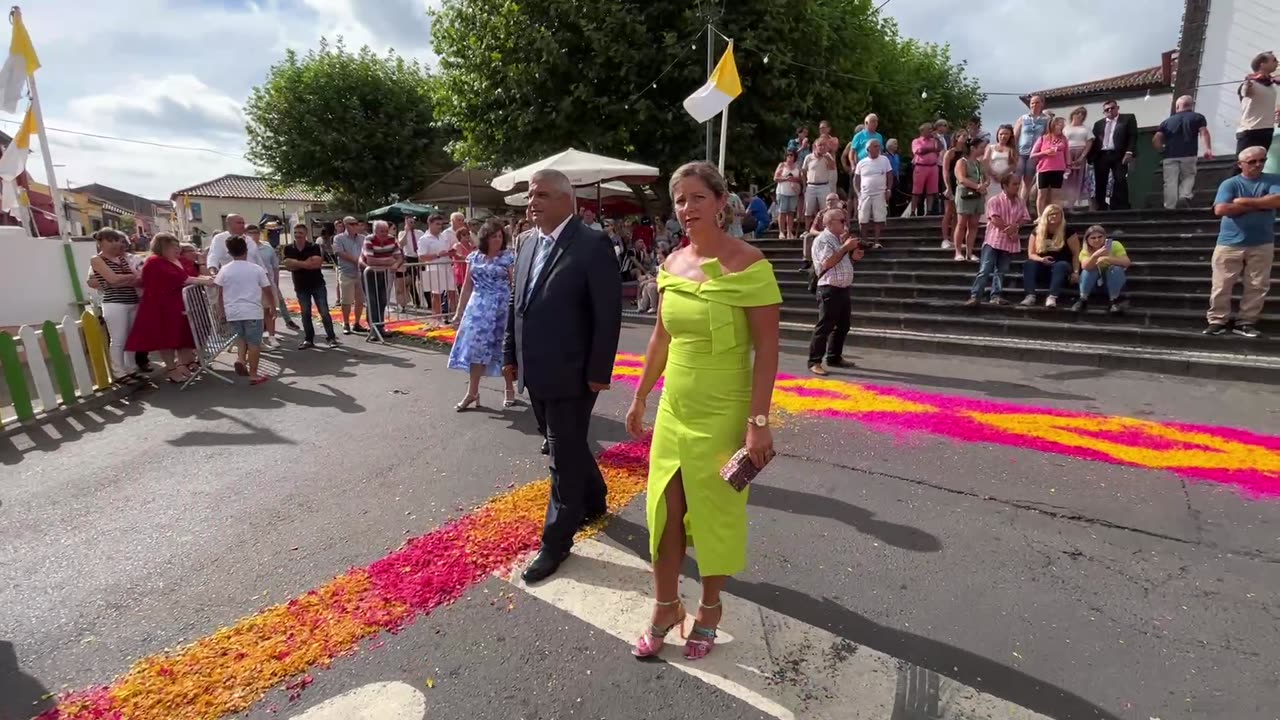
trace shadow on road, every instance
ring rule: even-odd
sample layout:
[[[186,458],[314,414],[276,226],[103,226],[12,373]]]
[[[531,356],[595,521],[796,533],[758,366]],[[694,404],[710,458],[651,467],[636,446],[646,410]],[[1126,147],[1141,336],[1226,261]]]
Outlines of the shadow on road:
[[[981,655],[906,631],[880,624],[827,598],[819,599],[793,589],[768,583],[756,583],[730,578],[724,589],[731,594],[895,658],[946,676],[980,691],[1011,702],[1038,713],[1063,720],[1122,720],[1117,716],[1075,694]],[[622,518],[612,517],[603,532],[606,536],[646,560],[649,556],[647,529]],[[694,560],[686,556],[683,572],[686,577],[699,578]]]
[[[836,520],[894,547],[915,552],[939,552],[943,547],[941,540],[928,532],[914,527],[877,519],[874,513],[864,508],[833,498],[761,484],[751,486],[749,505],[764,507],[790,514],[799,514]]]
[[[0,720],[26,720],[45,711],[53,706],[54,700],[41,682],[34,677],[23,672],[19,664],[15,647],[11,642],[0,640]]]
[[[87,434],[100,432],[110,426],[139,415],[144,411],[144,404],[127,399],[119,399],[105,404],[61,411],[53,417],[28,427],[20,427],[0,434],[0,464],[13,465],[22,462],[26,455],[34,451],[49,452],[56,450],[64,444],[78,440]]]

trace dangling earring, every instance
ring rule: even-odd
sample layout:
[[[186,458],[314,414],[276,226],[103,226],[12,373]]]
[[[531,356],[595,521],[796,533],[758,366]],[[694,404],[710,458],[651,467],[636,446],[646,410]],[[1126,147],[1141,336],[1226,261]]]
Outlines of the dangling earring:
[[[722,229],[725,229],[726,225],[726,213],[723,208],[717,211],[716,218],[717,226]]]

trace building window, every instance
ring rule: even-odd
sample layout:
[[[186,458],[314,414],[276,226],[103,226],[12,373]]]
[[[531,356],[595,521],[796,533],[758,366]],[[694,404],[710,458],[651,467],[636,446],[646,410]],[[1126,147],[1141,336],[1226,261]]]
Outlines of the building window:
[[[189,202],[189,219],[193,222],[202,222],[202,210],[201,203],[197,202]]]
[[[102,229],[103,225],[101,220],[95,218],[91,220],[92,229],[95,232]]]

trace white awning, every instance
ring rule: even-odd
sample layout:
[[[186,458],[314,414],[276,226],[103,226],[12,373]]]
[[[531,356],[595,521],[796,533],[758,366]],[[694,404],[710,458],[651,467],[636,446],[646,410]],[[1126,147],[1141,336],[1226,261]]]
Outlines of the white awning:
[[[503,192],[509,192],[522,185],[527,185],[534,172],[545,169],[554,169],[564,173],[574,186],[585,186],[614,180],[634,184],[644,184],[652,182],[659,177],[658,168],[580,151],[571,148],[560,153],[526,166],[495,177],[491,183],[492,187]]]

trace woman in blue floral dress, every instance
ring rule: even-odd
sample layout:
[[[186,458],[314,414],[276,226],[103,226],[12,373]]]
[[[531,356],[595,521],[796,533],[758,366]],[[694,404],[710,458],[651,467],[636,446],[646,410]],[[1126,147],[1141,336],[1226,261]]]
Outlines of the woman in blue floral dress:
[[[484,376],[500,377],[503,355],[502,349],[508,312],[514,256],[507,248],[509,236],[501,223],[490,219],[479,231],[475,250],[466,257],[467,271],[460,294],[459,307],[452,321],[461,320],[448,361],[448,368],[469,372],[468,394],[454,408],[460,412],[473,406],[480,407],[479,396],[480,379]],[[507,380],[504,406],[509,407],[515,404],[515,389],[512,382]]]

